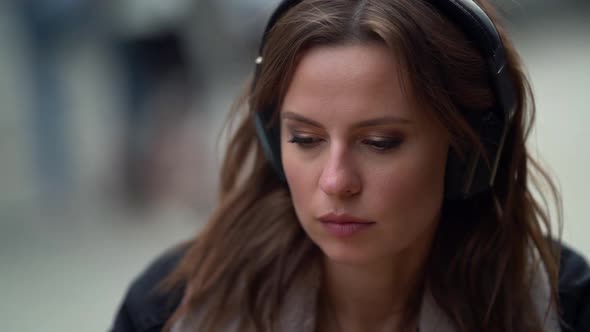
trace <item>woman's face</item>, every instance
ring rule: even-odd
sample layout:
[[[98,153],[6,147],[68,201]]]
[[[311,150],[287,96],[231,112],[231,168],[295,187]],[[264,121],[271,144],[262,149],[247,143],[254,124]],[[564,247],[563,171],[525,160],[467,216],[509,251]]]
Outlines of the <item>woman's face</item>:
[[[298,65],[285,97],[281,111],[281,144],[283,165],[296,213],[304,229],[329,259],[344,263],[367,263],[388,258],[417,246],[428,246],[437,226],[443,199],[443,187],[446,159],[449,145],[446,131],[415,104],[402,88],[393,52],[384,46],[376,43],[313,48],[305,53]]]

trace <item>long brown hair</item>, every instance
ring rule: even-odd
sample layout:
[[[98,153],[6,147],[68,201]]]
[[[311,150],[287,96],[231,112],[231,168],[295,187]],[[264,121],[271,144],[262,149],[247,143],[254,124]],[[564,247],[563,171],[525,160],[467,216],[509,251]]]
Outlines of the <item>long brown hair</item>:
[[[240,317],[240,330],[275,331],[278,312],[289,284],[314,265],[321,254],[298,224],[287,187],[278,180],[263,154],[255,133],[252,115],[256,112],[271,107],[278,110],[300,56],[308,49],[320,45],[336,45],[346,43],[381,42],[388,46],[396,56],[405,86],[429,112],[449,130],[454,148],[460,151],[464,144],[481,147],[479,138],[465,120],[465,113],[486,110],[494,103],[485,62],[460,31],[426,1],[388,0],[304,0],[288,11],[270,31],[263,51],[264,61],[255,83],[235,105],[232,115],[237,124],[229,142],[222,168],[219,204],[204,230],[191,242],[184,257],[165,283],[168,288],[186,286],[183,302],[168,322],[167,329],[184,317],[198,310],[204,318],[199,330],[212,331],[221,329],[230,317]],[[542,317],[536,316],[530,292],[531,268],[535,262],[546,270],[552,293],[552,304],[556,303],[558,255],[548,239],[552,233],[547,211],[535,199],[530,184],[542,184],[542,189],[548,188],[560,211],[559,198],[549,177],[530,156],[525,145],[534,117],[534,100],[518,54],[504,31],[497,26],[506,51],[508,69],[516,86],[517,108],[504,148],[493,193],[482,195],[466,201],[445,202],[441,222],[425,267],[424,286],[428,287],[437,303],[460,331],[542,331]],[[498,26],[497,16],[487,1],[479,0],[479,4]],[[416,319],[418,307],[409,304],[405,322]]]

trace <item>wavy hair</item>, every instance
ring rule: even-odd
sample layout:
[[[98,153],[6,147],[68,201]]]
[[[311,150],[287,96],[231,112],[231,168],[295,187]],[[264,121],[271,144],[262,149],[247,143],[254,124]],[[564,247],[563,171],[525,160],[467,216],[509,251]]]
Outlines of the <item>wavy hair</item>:
[[[183,301],[165,326],[168,330],[182,318],[198,310],[206,317],[196,330],[215,331],[222,328],[229,318],[240,316],[240,330],[276,331],[277,313],[284,299],[285,288],[316,264],[321,253],[307,236],[297,221],[288,189],[276,176],[264,156],[254,128],[253,113],[270,108],[278,111],[298,61],[305,51],[317,46],[372,42],[381,42],[392,50],[392,61],[398,61],[404,86],[449,132],[454,150],[466,145],[482,148],[481,140],[465,119],[469,112],[480,112],[492,106],[494,101],[485,61],[460,30],[426,1],[388,0],[304,0],[288,11],[269,32],[263,52],[264,61],[255,84],[251,82],[233,108],[231,118],[234,124],[221,171],[219,203],[205,228],[189,243],[185,256],[164,284],[167,289],[186,286]],[[506,140],[493,192],[466,200],[444,202],[441,221],[424,272],[424,285],[430,289],[435,300],[459,331],[542,331],[542,317],[536,317],[530,293],[533,263],[539,263],[546,271],[550,285],[553,305],[557,305],[557,280],[558,254],[550,239],[552,234],[547,201],[533,194],[535,186],[555,202],[561,223],[561,207],[556,188],[549,177],[527,151],[526,141],[533,122],[535,107],[531,89],[518,54],[488,1],[480,0],[479,4],[496,24],[505,48],[508,70],[516,86],[517,109]],[[408,305],[405,322],[409,324],[417,319],[419,303],[416,298]]]

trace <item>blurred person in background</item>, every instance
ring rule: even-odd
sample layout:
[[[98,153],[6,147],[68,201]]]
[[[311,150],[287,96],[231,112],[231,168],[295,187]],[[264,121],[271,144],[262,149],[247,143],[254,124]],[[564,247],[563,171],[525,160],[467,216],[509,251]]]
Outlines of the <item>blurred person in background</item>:
[[[590,268],[583,258],[553,237],[547,209],[532,193],[540,182],[559,206],[559,197],[551,179],[530,155],[525,144],[535,111],[532,93],[519,56],[488,1],[422,1],[376,0],[371,1],[285,0],[273,14],[265,31],[252,83],[232,113],[238,123],[227,148],[222,170],[219,203],[206,228],[193,239],[161,256],[131,285],[114,322],[113,331],[422,331],[468,332],[477,331],[590,331]]]
[[[93,7],[96,3],[92,0],[18,0],[16,5],[27,39],[31,88],[31,103],[30,120],[32,124],[34,159],[34,165],[38,178],[39,201],[44,207],[61,209],[69,199],[75,186],[73,173],[75,169],[71,153],[72,147],[68,127],[68,120],[73,110],[68,107],[68,93],[64,87],[63,76],[64,69],[61,60],[67,49],[68,42],[87,31],[93,18]]]
[[[162,191],[169,189],[171,178],[176,171],[175,166],[183,163],[182,154],[192,151],[179,151],[172,147],[179,144],[183,130],[182,126],[193,109],[202,89],[203,82],[199,60],[195,59],[188,48],[185,35],[196,4],[195,0],[154,1],[132,0],[107,2],[107,16],[117,57],[120,61],[124,90],[123,125],[123,139],[121,155],[120,186],[126,202],[133,207],[142,207],[157,200]],[[174,156],[169,152],[175,151]]]

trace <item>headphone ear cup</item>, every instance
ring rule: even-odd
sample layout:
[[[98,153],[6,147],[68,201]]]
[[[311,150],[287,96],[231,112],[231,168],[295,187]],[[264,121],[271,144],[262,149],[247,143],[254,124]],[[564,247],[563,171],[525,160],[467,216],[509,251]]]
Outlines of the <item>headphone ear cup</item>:
[[[283,170],[281,158],[280,139],[280,126],[275,126],[267,127],[271,120],[269,114],[273,114],[270,112],[254,112],[254,122],[256,133],[264,154],[281,181],[286,183],[286,179]]]
[[[445,176],[445,199],[450,200],[464,200],[491,189],[490,181],[489,181],[491,174],[490,169],[480,153],[472,148],[469,149],[463,159],[455,149],[450,148],[447,160]]]
[[[483,153],[474,147],[470,146],[466,148],[465,158],[461,158],[458,152],[454,149],[450,148],[447,161],[445,177],[445,198],[452,200],[459,199],[466,199],[492,189],[495,175],[495,169],[501,157],[504,137],[508,128],[508,124],[500,119],[492,109],[487,111],[475,118],[468,118],[468,121],[472,127],[478,134],[484,149]]]

